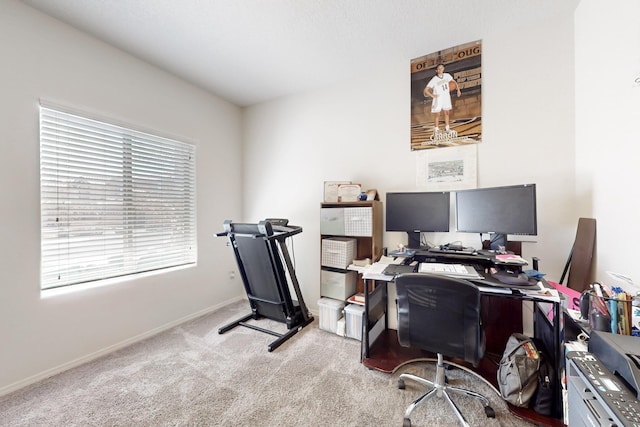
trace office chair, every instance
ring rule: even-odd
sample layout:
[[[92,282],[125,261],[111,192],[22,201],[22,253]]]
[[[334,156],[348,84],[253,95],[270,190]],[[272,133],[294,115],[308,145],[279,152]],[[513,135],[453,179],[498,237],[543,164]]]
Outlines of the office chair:
[[[486,397],[476,392],[446,384],[444,356],[462,359],[476,367],[484,355],[485,347],[485,336],[480,317],[480,290],[468,281],[443,276],[420,273],[410,273],[397,276],[395,280],[397,289],[398,305],[398,340],[400,345],[406,347],[415,347],[437,354],[437,363],[435,380],[430,380],[406,373],[399,375],[398,388],[405,389],[405,380],[412,380],[427,387],[428,391],[412,402],[405,411],[403,427],[411,427],[410,416],[414,409],[435,395],[443,397],[449,404],[463,426],[468,426],[467,421],[451,398],[450,393],[462,394],[478,399],[484,404],[486,417],[495,418],[495,413]],[[445,364],[460,368],[478,377],[489,384],[486,380],[468,368],[448,360]]]

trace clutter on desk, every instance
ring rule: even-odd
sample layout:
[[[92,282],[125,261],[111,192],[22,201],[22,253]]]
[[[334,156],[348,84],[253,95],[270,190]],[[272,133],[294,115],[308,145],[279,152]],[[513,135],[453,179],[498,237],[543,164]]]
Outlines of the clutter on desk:
[[[534,289],[525,289],[519,288],[518,291],[523,294],[528,296],[551,301],[559,301],[560,299],[558,291],[556,289],[552,289],[546,288],[542,285],[539,281]]]
[[[417,267],[416,263],[408,264],[388,264],[383,271],[383,274],[394,277],[401,274],[412,273],[416,272]]]
[[[364,267],[371,264],[371,260],[370,258],[367,258],[359,260],[355,259],[353,260],[352,265],[360,267]]]
[[[515,254],[495,254],[495,264],[509,264],[522,265],[526,265],[529,263],[525,259]]]
[[[388,252],[388,256],[399,257],[411,257],[415,255],[416,251],[402,247],[402,248]]]
[[[384,256],[384,255],[378,260],[377,264],[402,264],[404,261],[404,259],[399,257],[389,256]]]
[[[399,256],[407,256],[407,252],[411,253],[410,254],[409,256],[414,255],[416,251],[406,248],[404,244],[400,243],[398,243],[396,249],[389,251],[385,251],[387,252],[383,255],[394,257]]]
[[[583,292],[583,296],[588,296],[587,314],[590,327],[594,330],[608,332],[615,334],[630,335],[640,336],[640,330],[638,326],[640,322],[640,311],[632,305],[633,297],[629,294],[619,287],[608,287],[600,282],[595,282],[590,285],[590,289]],[[586,307],[582,307],[582,312]]]
[[[525,270],[522,272],[528,276],[528,277],[537,279],[539,280],[543,278],[546,274],[533,269],[527,269],[529,270]]]
[[[579,304],[580,292],[557,283],[550,280],[546,281],[557,290],[563,297],[563,306],[568,309],[579,310],[580,308]]]
[[[580,321],[585,319],[582,319],[580,311],[575,309],[567,308],[566,311],[569,316],[575,321]]]

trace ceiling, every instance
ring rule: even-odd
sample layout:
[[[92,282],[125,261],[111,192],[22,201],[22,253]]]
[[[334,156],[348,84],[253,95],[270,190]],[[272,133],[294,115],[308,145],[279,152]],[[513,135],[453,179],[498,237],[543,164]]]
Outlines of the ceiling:
[[[406,60],[408,72],[410,59],[519,27],[539,24],[548,19],[574,11],[578,0],[254,0],[21,0],[27,4],[213,93],[239,106],[247,106],[295,93],[318,89],[353,78],[384,63]]]

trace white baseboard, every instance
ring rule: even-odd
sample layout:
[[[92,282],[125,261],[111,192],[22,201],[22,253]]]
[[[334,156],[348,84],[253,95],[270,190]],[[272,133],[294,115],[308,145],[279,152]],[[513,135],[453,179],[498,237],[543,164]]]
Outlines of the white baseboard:
[[[219,309],[230,304],[247,298],[240,296],[202,310],[148,331],[97,351],[44,371],[4,387],[0,388],[0,397],[55,375],[86,363],[98,358],[165,331],[184,323]]]

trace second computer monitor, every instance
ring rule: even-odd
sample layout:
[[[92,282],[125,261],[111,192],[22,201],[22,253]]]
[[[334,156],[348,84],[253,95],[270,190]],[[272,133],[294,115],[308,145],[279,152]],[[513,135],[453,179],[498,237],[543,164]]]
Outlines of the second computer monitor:
[[[420,232],[449,232],[450,202],[450,192],[394,192],[386,194],[386,231],[402,231],[408,233],[408,247],[417,249],[421,247]]]
[[[524,235],[537,235],[536,190],[535,184],[525,184],[509,186],[466,190],[456,192],[456,230],[460,232],[479,233],[492,233],[491,249],[495,249],[499,246],[506,246],[507,234]]]

